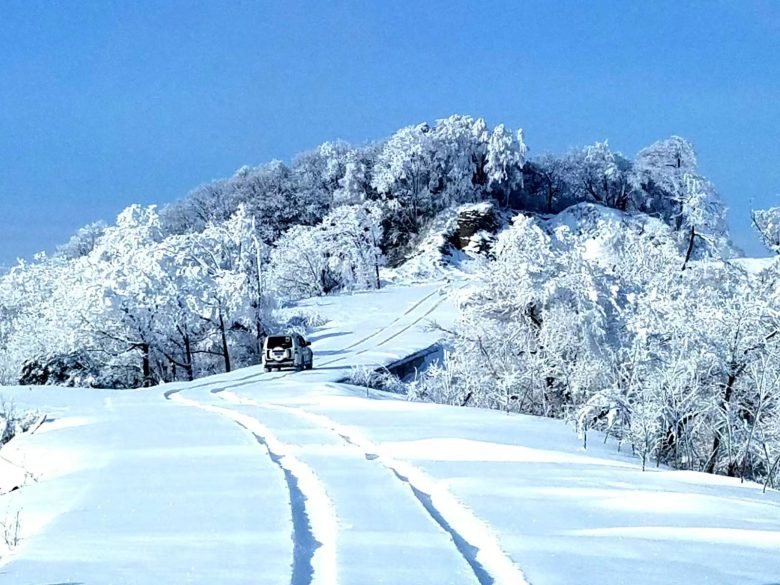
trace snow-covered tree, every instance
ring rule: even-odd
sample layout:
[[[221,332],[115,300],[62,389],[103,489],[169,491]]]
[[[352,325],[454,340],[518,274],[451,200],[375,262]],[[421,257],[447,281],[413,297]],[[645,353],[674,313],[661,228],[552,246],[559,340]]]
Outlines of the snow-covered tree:
[[[766,209],[758,209],[752,211],[752,217],[753,225],[764,244],[771,250],[777,254],[780,254],[780,207],[773,207]]]
[[[68,242],[62,245],[57,248],[57,255],[70,259],[76,259],[88,255],[96,246],[108,226],[102,220],[88,224],[81,228],[70,238]]]
[[[501,124],[493,129],[488,139],[485,166],[485,171],[487,178],[488,188],[492,191],[503,196],[505,206],[508,206],[510,195],[523,185],[523,176],[522,171],[525,164],[527,149],[523,139],[523,131],[519,130],[515,135]]]
[[[374,154],[372,150],[366,149],[352,149],[346,153],[343,174],[338,181],[338,187],[334,192],[333,199],[334,205],[348,205],[361,203],[373,195],[371,184],[371,170]]]
[[[338,282],[329,265],[324,230],[317,227],[295,226],[286,232],[274,245],[270,254],[269,278],[274,291],[285,298],[296,299],[326,294],[338,287]]]
[[[337,207],[315,227],[298,226],[288,231],[275,245],[270,256],[270,277],[277,292],[285,297],[296,298],[326,294],[336,289],[351,288],[380,288],[379,270],[384,261],[380,246],[383,235],[383,215],[381,207],[376,202],[366,202],[359,205]]]
[[[573,175],[570,180],[579,186],[580,192],[586,200],[625,211],[629,208],[630,200],[630,189],[627,172],[629,164],[623,156],[612,151],[605,140],[573,152],[569,154],[568,162],[565,168]]]

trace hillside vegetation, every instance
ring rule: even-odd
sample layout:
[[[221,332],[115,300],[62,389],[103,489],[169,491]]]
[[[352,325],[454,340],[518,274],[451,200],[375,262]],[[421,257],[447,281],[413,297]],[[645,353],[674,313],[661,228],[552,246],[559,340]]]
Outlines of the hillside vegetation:
[[[771,485],[780,464],[780,432],[777,267],[773,264],[759,273],[746,271],[732,258],[723,205],[713,185],[699,173],[693,147],[679,136],[656,142],[629,159],[601,142],[560,155],[530,156],[522,134],[466,116],[403,128],[384,140],[360,147],[328,142],[288,163],[277,162],[239,169],[232,177],[201,185],[181,200],[164,208],[131,206],[111,225],[98,223],[85,226],[53,254],[20,263],[0,279],[0,374],[5,383],[114,387],[136,387],[197,377],[258,363],[263,336],[276,327],[307,328],[316,316],[277,311],[302,298],[383,286],[383,278],[404,275],[403,263],[436,241],[435,254],[458,243],[441,230],[458,206],[481,201],[497,220],[492,230],[476,233],[473,251],[481,253],[471,287],[460,292],[461,320],[446,334],[449,351],[446,360],[417,380],[409,390],[412,397],[463,405],[476,405],[575,420],[584,440],[590,427],[604,429],[631,444],[643,459],[760,479]],[[756,211],[755,225],[770,247],[778,248],[778,210]]]

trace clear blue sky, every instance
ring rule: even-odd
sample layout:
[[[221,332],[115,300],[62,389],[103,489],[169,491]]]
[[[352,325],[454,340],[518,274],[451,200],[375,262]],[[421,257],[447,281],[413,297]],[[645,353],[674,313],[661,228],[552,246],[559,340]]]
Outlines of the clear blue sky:
[[[524,129],[533,153],[561,150],[603,139],[629,156],[656,139],[679,133],[695,142],[703,171],[714,181],[728,203],[734,240],[751,254],[765,254],[749,229],[749,208],[780,203],[780,2],[764,0],[645,2],[607,1],[357,2],[220,2],[110,1],[92,2],[5,0],[0,7],[0,265],[63,242],[79,226],[97,219],[111,220],[130,202],[165,203],[180,197],[199,183],[229,174],[241,165],[288,158],[326,140],[339,138],[358,143],[384,136],[404,125],[462,112]]]

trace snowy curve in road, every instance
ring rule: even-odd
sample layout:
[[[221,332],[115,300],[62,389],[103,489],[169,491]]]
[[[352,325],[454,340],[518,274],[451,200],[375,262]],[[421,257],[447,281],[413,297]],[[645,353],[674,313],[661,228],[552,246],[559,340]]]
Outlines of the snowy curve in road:
[[[23,541],[12,556],[0,557],[0,583],[110,583],[473,584],[556,584],[582,583],[652,585],[659,583],[768,585],[780,581],[780,496],[731,479],[662,469],[642,472],[635,459],[609,443],[583,450],[572,430],[558,421],[479,410],[416,403],[335,383],[354,365],[386,364],[431,344],[438,336],[424,327],[430,319],[446,323],[454,314],[443,293],[459,285],[443,282],[307,301],[302,304],[330,319],[313,333],[315,371],[266,373],[259,367],[150,390],[118,392],[45,388],[3,389],[20,405],[44,409],[51,419],[34,435],[12,441],[1,454],[33,471],[38,481],[0,497],[0,515],[21,510]]]

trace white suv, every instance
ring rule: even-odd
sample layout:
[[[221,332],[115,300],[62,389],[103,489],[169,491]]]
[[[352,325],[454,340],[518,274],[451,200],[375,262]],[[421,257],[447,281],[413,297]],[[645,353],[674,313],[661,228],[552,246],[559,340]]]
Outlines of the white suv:
[[[295,334],[288,335],[272,335],[265,338],[262,356],[262,362],[266,372],[270,372],[274,368],[278,370],[284,367],[292,367],[299,371],[313,368],[313,353],[310,348],[311,342],[305,340],[302,336]]]

